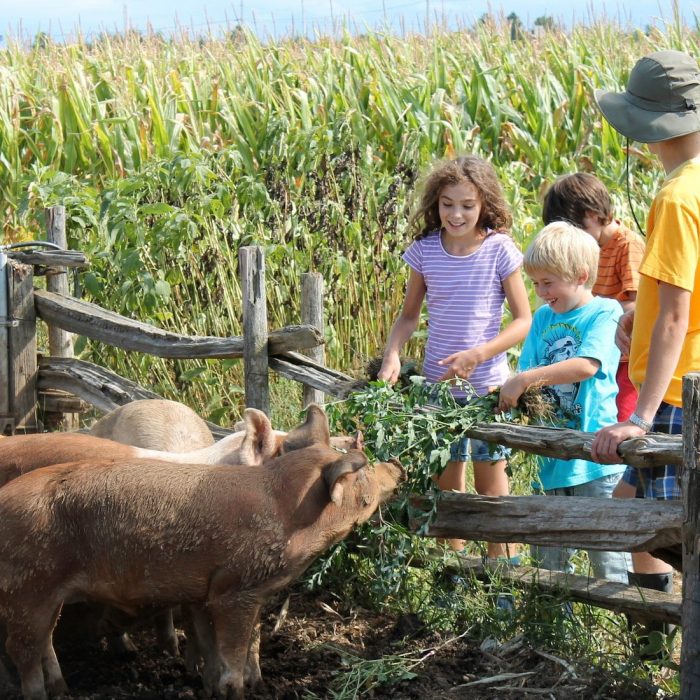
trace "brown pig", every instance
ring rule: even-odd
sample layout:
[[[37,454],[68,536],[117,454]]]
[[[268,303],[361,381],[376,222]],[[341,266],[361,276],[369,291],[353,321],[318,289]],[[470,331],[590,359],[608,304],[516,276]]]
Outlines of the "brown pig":
[[[193,409],[179,402],[163,399],[144,399],[133,401],[118,407],[106,414],[92,425],[88,431],[90,435],[109,439],[116,442],[152,450],[183,453],[213,445],[214,438],[207,424]],[[118,652],[137,651],[135,646],[127,633],[108,634],[123,628],[126,624],[115,621],[114,608],[102,608],[103,612],[94,626],[107,628],[109,647]],[[173,620],[172,610],[168,610],[157,613],[154,623],[159,647],[173,655],[179,655],[179,643]],[[197,644],[190,626],[188,638],[186,665],[193,672],[197,661]],[[241,420],[240,430],[243,434],[251,426]],[[94,606],[90,606],[93,615],[98,611]],[[81,609],[80,614],[84,619],[86,610]],[[183,621],[188,627],[189,616]],[[201,461],[196,458],[187,461]]]
[[[178,463],[217,464],[234,464],[253,465],[280,454],[287,434],[274,431],[267,416],[262,412],[251,408],[244,411],[244,430],[229,435],[210,446],[185,452],[169,452],[125,445],[108,439],[80,433],[48,433],[12,436],[0,441],[0,486],[26,472],[42,467],[70,461],[98,458],[120,460],[149,458]]]
[[[403,474],[400,467],[385,462],[370,466],[360,449],[341,453],[331,448],[325,415],[315,407],[306,423],[324,437],[313,444],[247,469],[166,463],[152,460],[94,461],[49,467],[26,474],[0,489],[0,522],[4,523],[0,546],[0,619],[6,623],[8,653],[18,668],[25,700],[45,700],[44,669],[49,692],[60,693],[66,688],[51,642],[51,633],[64,602],[79,599],[95,600],[129,610],[147,606],[168,606],[183,603],[205,606],[211,616],[219,666],[205,666],[205,692],[221,697],[243,698],[244,671],[250,638],[261,607],[269,597],[297,578],[321,552],[347,535],[355,525],[364,521],[392,494]]]

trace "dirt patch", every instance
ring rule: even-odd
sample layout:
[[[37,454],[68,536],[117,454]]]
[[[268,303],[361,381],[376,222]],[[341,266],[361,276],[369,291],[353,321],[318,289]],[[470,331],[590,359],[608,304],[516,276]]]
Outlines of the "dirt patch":
[[[347,698],[356,697],[401,700],[430,698],[436,700],[544,697],[559,700],[597,698],[630,698],[644,700],[658,697],[651,684],[615,682],[590,668],[585,673],[557,656],[530,648],[520,637],[504,643],[476,640],[467,635],[440,634],[427,630],[412,616],[397,618],[339,604],[330,597],[313,597],[293,592],[278,630],[282,599],[263,616],[261,665],[264,683],[246,696],[253,700],[290,700],[300,698],[329,698],[345,685]],[[70,692],[65,700],[104,700],[130,698],[141,700],[198,698],[202,688],[199,679],[188,675],[182,660],[157,651],[152,633],[146,630],[132,635],[140,650],[138,654],[117,658],[102,646],[73,643],[57,644],[57,651]],[[3,695],[8,700],[20,700],[20,694],[12,692]],[[347,675],[355,667],[356,674]]]

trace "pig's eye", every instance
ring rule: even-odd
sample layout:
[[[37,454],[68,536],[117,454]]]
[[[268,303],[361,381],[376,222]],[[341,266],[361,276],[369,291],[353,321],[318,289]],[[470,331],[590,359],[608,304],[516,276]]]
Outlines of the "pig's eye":
[[[343,454],[347,454],[348,452],[348,450],[344,448],[332,445],[331,447],[336,451]]]

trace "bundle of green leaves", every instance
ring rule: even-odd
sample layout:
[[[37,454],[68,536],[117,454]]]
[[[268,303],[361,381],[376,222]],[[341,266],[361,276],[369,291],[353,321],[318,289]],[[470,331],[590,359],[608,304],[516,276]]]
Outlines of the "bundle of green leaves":
[[[551,406],[538,389],[529,390],[518,407],[507,415],[497,412],[498,392],[475,398],[465,406],[459,405],[452,396],[450,383],[429,384],[421,375],[411,375],[407,380],[392,386],[383,381],[370,381],[363,389],[351,393],[346,399],[326,406],[332,432],[350,434],[359,430],[363,434],[365,450],[373,461],[399,459],[408,476],[397,498],[384,506],[376,517],[338,545],[313,568],[310,580],[313,585],[323,580],[333,586],[351,587],[353,597],[362,591],[372,603],[401,599],[405,610],[411,585],[407,572],[408,565],[418,559],[425,560],[428,550],[436,550],[433,538],[416,537],[414,532],[418,523],[418,534],[425,533],[439,503],[439,492],[434,478],[441,473],[450,459],[450,445],[477,423],[511,421],[552,420]]]

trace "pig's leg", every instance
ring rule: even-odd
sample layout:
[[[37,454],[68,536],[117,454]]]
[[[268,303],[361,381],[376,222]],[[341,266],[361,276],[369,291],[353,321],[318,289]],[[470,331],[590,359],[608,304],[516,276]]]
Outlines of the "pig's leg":
[[[219,656],[211,616],[205,608],[189,605],[182,608],[182,624],[186,634],[187,642],[185,657],[185,664],[188,672],[194,674],[200,661],[204,659],[203,677],[205,690],[210,696],[218,685],[222,667],[222,662]],[[260,627],[258,622],[253,631],[247,657],[244,678],[247,685],[253,687],[261,681],[261,675],[259,663]]]
[[[51,637],[49,637],[47,646],[44,649],[42,657],[42,664],[49,694],[53,697],[64,694],[68,690],[67,685],[62,675],[61,669],[52,643]]]
[[[51,609],[45,604],[37,604],[18,609],[14,608],[7,622],[7,634],[6,649],[16,666],[20,677],[24,700],[46,700],[47,696],[42,667],[42,661],[47,661],[47,671],[50,675],[48,679],[52,693],[59,694],[67,689],[51,645],[51,634],[60,610],[60,605],[51,604]]]
[[[193,617],[194,614],[190,605],[182,605],[181,610],[181,625],[185,635],[186,642],[184,660],[186,669],[189,674],[195,674],[199,665],[202,654],[201,652]]]
[[[173,610],[169,608],[155,614],[154,619],[157,641],[160,648],[173,656],[179,656],[179,648],[177,636],[173,621]]]
[[[203,661],[202,678],[205,697],[211,697],[216,691],[222,671],[222,665],[217,648],[215,633],[211,617],[208,610],[204,606],[196,605],[188,605],[183,611],[185,619],[189,618],[192,635],[188,632],[188,645],[186,655],[186,664],[191,663],[194,671],[201,658]],[[192,641],[192,648],[190,651],[190,641]]]
[[[13,675],[10,671],[10,659],[5,651],[6,635],[5,625],[0,622],[0,697],[4,697],[12,691],[16,692],[17,688],[13,680]]]
[[[246,661],[245,674],[245,683],[251,687],[255,687],[262,679],[259,661],[260,639],[260,623],[258,622],[254,627],[251,637]]]
[[[261,604],[249,594],[223,595],[208,603],[215,631],[216,642],[223,668],[218,687],[219,697],[240,700],[244,697],[245,673],[246,661],[254,628],[258,620]]]

